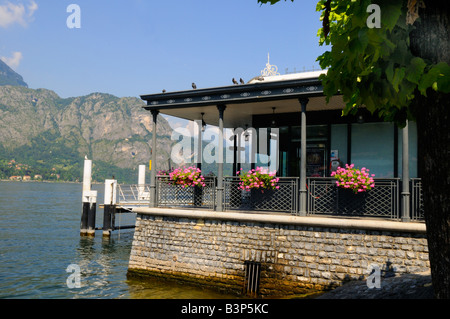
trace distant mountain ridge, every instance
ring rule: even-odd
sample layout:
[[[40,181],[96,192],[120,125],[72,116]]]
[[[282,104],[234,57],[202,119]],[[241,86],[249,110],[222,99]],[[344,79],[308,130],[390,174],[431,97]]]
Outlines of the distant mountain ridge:
[[[5,62],[0,59],[0,86],[5,85],[19,86],[28,87],[28,84],[24,82],[23,77],[10,68]]]
[[[45,89],[31,89],[24,86],[1,85],[0,90],[0,179],[7,178],[16,173],[11,162],[23,164],[21,174],[42,175],[44,179],[56,176],[64,180],[81,181],[84,156],[93,160],[93,178],[100,182],[115,175],[119,182],[137,183],[137,169],[139,165],[148,164],[151,157],[152,125],[151,114],[141,107],[145,104],[141,99],[133,97],[120,98],[104,93],[94,93],[84,96],[69,98],[61,98],[55,92]],[[170,139],[172,128],[163,117],[159,115],[157,128],[158,154],[158,169],[165,169],[167,165],[172,143]]]

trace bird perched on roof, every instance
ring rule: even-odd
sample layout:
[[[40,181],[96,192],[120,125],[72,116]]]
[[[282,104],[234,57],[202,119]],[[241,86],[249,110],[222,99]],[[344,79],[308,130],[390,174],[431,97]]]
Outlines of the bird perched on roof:
[[[193,89],[197,89],[197,87],[195,83],[192,83],[192,87]]]
[[[162,93],[165,93],[167,91],[164,89],[163,88]]]
[[[240,77],[240,82],[241,84],[245,84],[244,80],[241,78]]]
[[[234,77],[232,80],[233,84],[237,85],[238,83],[235,79]]]
[[[257,80],[262,81],[264,81],[264,77],[263,76],[259,76],[257,79]]]

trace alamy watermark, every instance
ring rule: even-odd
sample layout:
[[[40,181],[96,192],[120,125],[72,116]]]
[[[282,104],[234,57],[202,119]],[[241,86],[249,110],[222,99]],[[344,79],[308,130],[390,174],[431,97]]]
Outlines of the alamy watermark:
[[[367,27],[372,28],[381,28],[381,10],[379,5],[375,4],[370,4],[367,8],[366,12],[371,13],[368,17],[366,21]]]
[[[179,141],[173,147],[171,151],[171,160],[176,164],[199,163],[231,163],[250,164],[255,163],[260,165],[267,166],[270,171],[278,171],[279,141],[279,128],[245,128],[226,129],[224,132],[211,127],[201,131],[201,121],[195,121],[194,130],[190,130],[186,128],[177,128],[172,131],[171,140]],[[198,136],[202,135],[201,140]]]
[[[370,273],[366,280],[367,287],[370,289],[376,288],[379,289],[381,288],[381,272],[380,267],[376,264],[372,264],[370,265],[369,265],[368,269]]]
[[[66,24],[69,29],[77,28],[77,29],[81,28],[81,9],[79,5],[75,4],[71,4],[67,7],[66,12],[68,13],[72,13],[67,17]]]
[[[66,268],[66,272],[71,273],[68,277],[66,281],[66,284],[69,289],[77,288],[81,288],[81,270],[79,265],[75,264],[71,264]]]

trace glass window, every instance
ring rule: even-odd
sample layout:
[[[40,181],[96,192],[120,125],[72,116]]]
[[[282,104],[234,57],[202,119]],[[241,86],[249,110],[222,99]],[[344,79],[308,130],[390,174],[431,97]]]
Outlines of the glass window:
[[[390,178],[394,177],[394,124],[390,123],[366,123],[364,124],[352,124],[352,130],[351,161],[355,166],[360,168],[365,167],[370,170],[370,174],[375,174],[375,178]]]
[[[330,149],[332,153],[329,157],[337,157],[340,161],[341,165],[345,165],[347,162],[347,124],[336,124],[331,126],[331,142]]]
[[[307,130],[306,134],[308,142],[309,141],[315,141],[317,140],[322,141],[327,139],[328,131],[328,126],[326,125],[307,125]]]

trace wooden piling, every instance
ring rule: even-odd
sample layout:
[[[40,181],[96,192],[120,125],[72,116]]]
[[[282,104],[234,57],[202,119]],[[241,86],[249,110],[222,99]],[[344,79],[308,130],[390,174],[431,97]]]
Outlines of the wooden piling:
[[[89,206],[88,217],[88,235],[91,236],[95,236],[95,228],[96,214],[96,207],[97,191],[91,191]]]
[[[116,194],[117,180],[106,179],[105,182],[104,205],[103,228],[103,236],[109,237],[114,229],[114,216],[116,208]]]
[[[89,202],[83,202],[82,205],[82,211],[80,229],[80,235],[84,235],[87,234],[88,224],[89,204],[90,206]]]

